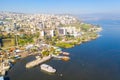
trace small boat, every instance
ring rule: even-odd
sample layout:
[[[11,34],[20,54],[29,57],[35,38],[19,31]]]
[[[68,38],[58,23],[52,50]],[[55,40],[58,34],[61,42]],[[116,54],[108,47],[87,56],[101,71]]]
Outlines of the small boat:
[[[43,65],[40,65],[41,70],[43,70],[50,73],[55,73],[56,71],[56,69],[55,69],[49,65],[45,64],[41,64]]]
[[[71,59],[67,56],[63,56],[65,57],[62,57],[62,60],[67,61]]]
[[[53,59],[54,58],[61,59],[63,56],[56,55],[52,54]]]
[[[15,55],[14,57],[17,61],[17,59],[21,59],[21,56],[19,55]]]
[[[62,52],[63,55],[69,55],[69,53],[67,52]]]
[[[39,56],[35,56],[36,59],[39,59],[41,57]]]
[[[66,56],[61,56],[52,54],[52,57],[55,58],[65,61],[71,60],[70,59],[70,57]]]

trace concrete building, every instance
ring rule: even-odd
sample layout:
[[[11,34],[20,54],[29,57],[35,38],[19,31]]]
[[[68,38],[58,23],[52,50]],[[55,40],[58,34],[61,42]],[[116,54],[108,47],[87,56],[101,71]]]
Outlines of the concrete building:
[[[55,36],[55,31],[54,30],[50,30],[50,34],[52,38],[53,37]]]
[[[45,31],[42,30],[41,32],[41,36],[44,37],[45,35]]]
[[[59,28],[58,31],[59,35],[63,35],[61,36],[67,35],[67,29],[63,27]]]

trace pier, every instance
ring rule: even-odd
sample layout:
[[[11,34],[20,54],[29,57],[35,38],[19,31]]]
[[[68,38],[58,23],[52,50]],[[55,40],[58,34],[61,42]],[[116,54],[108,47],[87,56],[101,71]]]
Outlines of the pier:
[[[47,57],[39,58],[26,64],[26,68],[31,68],[38,65],[43,63],[51,59],[53,57],[49,56],[45,56]]]

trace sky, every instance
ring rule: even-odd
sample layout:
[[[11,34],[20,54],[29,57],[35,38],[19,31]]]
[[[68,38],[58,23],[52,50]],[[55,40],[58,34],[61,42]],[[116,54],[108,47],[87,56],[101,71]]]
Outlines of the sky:
[[[0,11],[7,11],[14,12],[31,13],[45,13],[62,14],[86,14],[103,13],[108,13],[106,14],[113,13],[120,13],[120,0],[0,0]]]

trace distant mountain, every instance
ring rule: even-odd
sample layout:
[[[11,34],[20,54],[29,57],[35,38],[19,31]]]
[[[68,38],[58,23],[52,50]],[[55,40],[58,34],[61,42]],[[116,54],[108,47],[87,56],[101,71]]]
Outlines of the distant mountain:
[[[120,14],[79,14],[81,15],[76,15],[79,19],[84,21],[87,20],[110,20],[108,19],[113,20],[120,20]]]

